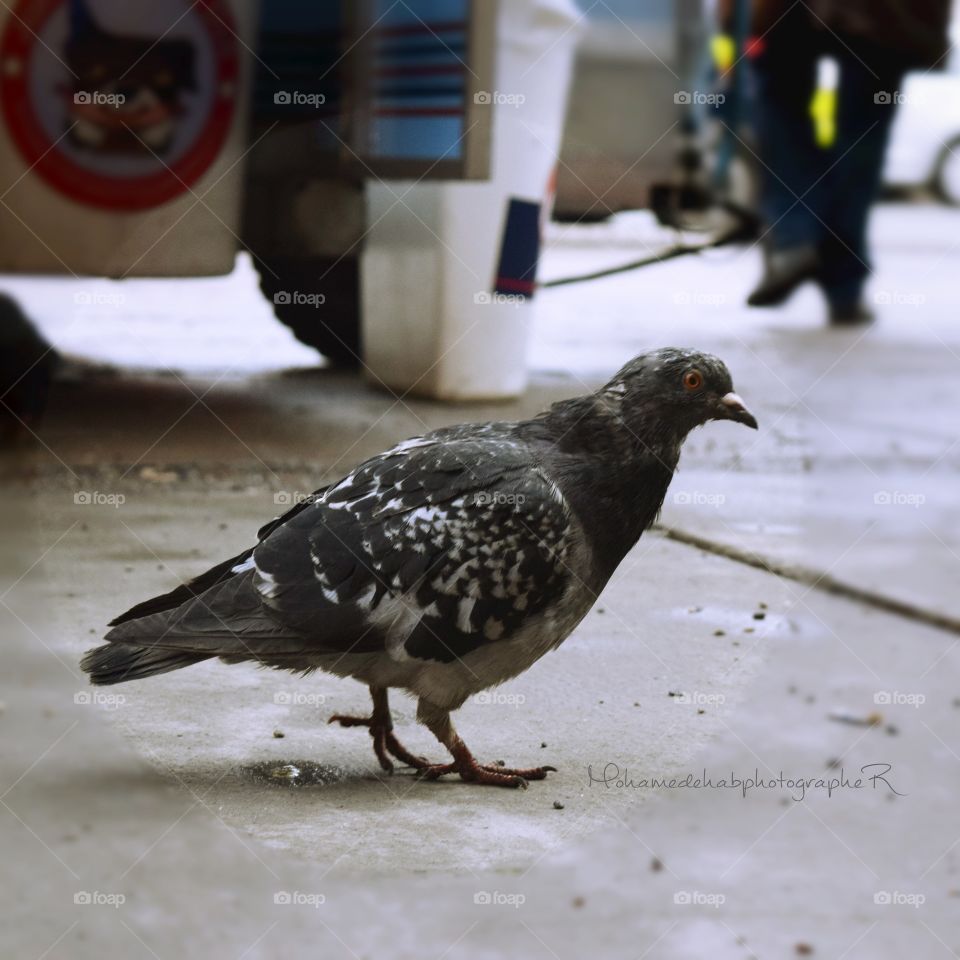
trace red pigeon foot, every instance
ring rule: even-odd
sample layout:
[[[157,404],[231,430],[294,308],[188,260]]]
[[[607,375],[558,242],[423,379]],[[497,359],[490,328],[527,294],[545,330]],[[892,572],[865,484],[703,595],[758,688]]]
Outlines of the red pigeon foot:
[[[433,764],[419,769],[417,776],[431,781],[449,773],[458,773],[465,782],[526,789],[527,781],[545,779],[548,772],[556,772],[556,768],[549,766],[523,769],[509,768],[504,766],[479,764],[452,726],[448,712],[426,705],[421,701],[418,711],[418,718],[428,726],[453,755],[453,762],[446,764]]]
[[[341,715],[334,715],[329,718],[328,723],[338,722],[342,727],[363,726],[367,727],[373,740],[374,750],[382,769],[390,774],[394,771],[394,765],[387,754],[389,754],[406,765],[420,769],[431,766],[426,759],[412,754],[402,745],[392,732],[392,720],[389,709],[386,690],[381,688],[370,688],[374,703],[373,712],[370,717],[360,717]]]
[[[531,768],[509,768],[496,765],[486,765],[477,763],[471,755],[468,761],[455,762],[446,764],[432,764],[418,769],[417,777],[428,780],[435,780],[446,774],[458,773],[465,782],[510,787],[526,788],[527,781],[545,779],[548,772],[557,772],[554,766],[546,766]]]

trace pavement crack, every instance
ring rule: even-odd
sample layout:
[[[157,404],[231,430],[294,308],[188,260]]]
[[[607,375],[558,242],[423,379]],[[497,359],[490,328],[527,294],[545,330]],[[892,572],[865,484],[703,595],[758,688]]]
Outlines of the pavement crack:
[[[800,564],[780,561],[760,555],[753,551],[737,547],[674,527],[658,524],[654,529],[666,538],[799,583],[814,589],[848,599],[916,623],[920,623],[956,635],[960,635],[960,619],[899,599],[845,582],[826,572]]]

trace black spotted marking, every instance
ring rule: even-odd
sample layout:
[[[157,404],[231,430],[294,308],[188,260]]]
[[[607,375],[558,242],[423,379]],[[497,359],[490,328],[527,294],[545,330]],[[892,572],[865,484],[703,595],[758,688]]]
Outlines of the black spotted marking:
[[[569,522],[565,511],[541,477],[529,472],[517,483],[498,485],[453,504],[441,531],[434,562],[414,594],[425,615],[404,643],[408,655],[448,662],[486,643],[510,639],[527,619],[538,613],[562,593],[568,578]]]
[[[403,647],[409,657],[447,662],[483,645],[511,638],[523,622],[560,596],[566,584],[570,535],[567,509],[553,486],[531,465],[529,450],[506,434],[489,431],[482,436],[461,439],[452,431],[431,440],[415,441],[361,464],[349,477],[328,489],[323,497],[289,519],[256,548],[257,586],[273,613],[298,631],[321,634],[323,648],[348,649],[365,630],[382,644],[392,639],[371,628],[383,603],[400,599],[416,621]]]

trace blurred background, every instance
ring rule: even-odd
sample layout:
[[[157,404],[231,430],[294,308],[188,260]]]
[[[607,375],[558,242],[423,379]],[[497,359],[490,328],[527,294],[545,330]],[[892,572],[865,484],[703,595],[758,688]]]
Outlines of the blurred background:
[[[860,958],[959,955],[960,842],[953,813],[960,767],[959,418],[960,13],[946,0],[357,0],[9,0],[0,7],[0,510],[0,616],[9,663],[0,688],[0,804],[11,915],[0,952],[11,957],[315,955],[369,956],[502,956],[518,950],[565,958],[601,946],[611,956]],[[719,423],[691,436],[660,519],[559,654],[504,688],[514,700],[464,706],[465,737],[511,756],[556,745],[560,776],[518,798],[380,782],[355,741],[323,737],[325,716],[361,704],[364,690],[313,677],[298,700],[291,680],[214,664],[124,688],[119,702],[90,694],[76,662],[116,612],[246,546],[260,523],[389,444],[447,423],[532,416],[555,400],[594,389],[634,354],[672,344],[717,352],[762,426],[756,437]],[[599,789],[587,774],[611,763],[640,777],[706,772],[814,779],[887,763],[891,783],[827,792]],[[308,785],[264,782],[258,772],[314,759],[324,768]],[[416,740],[412,704],[399,704],[396,721]]]

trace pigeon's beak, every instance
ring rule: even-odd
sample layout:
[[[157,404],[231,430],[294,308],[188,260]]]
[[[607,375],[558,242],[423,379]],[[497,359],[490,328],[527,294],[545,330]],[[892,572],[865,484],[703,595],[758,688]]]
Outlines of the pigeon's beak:
[[[729,392],[719,399],[718,406],[717,419],[729,419],[746,425],[754,429],[758,429],[757,420],[747,408],[739,395],[733,392]]]

